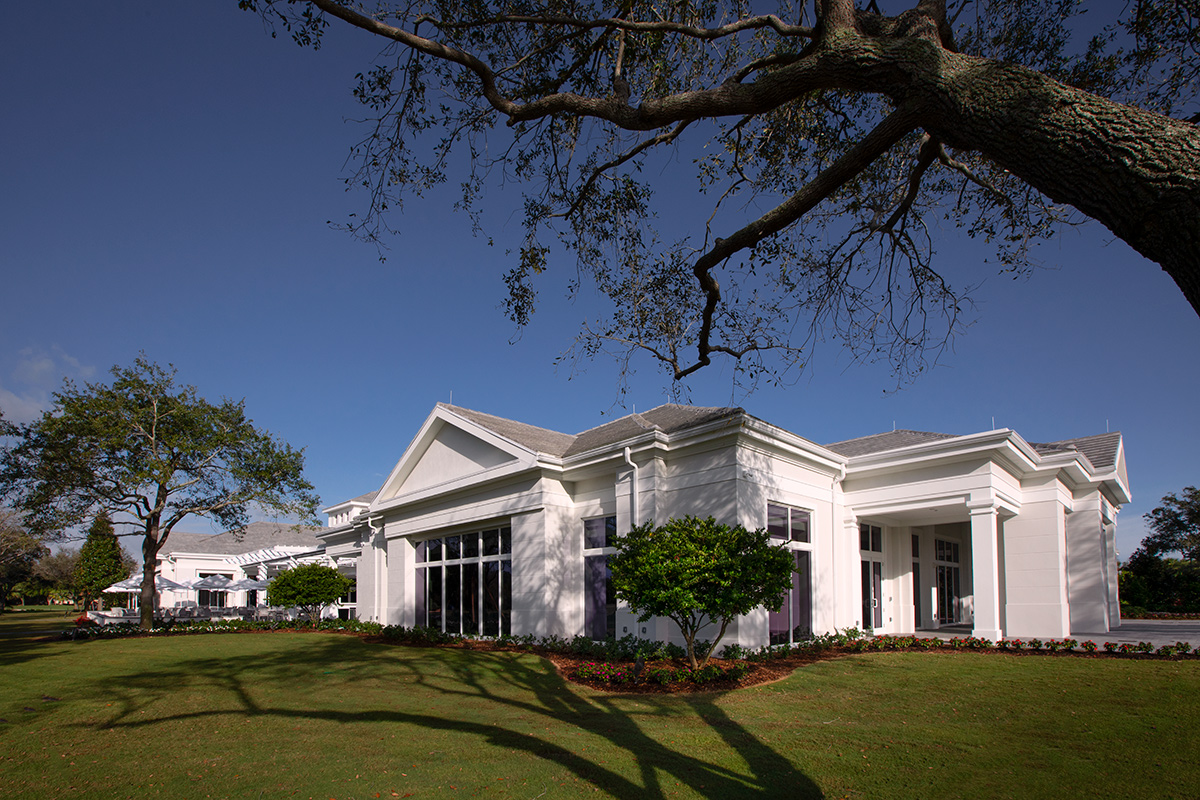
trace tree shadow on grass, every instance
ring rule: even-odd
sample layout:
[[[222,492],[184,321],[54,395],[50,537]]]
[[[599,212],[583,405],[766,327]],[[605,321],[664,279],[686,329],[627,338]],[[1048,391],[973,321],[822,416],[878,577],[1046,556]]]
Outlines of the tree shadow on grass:
[[[377,646],[347,637],[329,637],[326,641],[250,655],[188,659],[159,670],[136,672],[111,679],[98,691],[114,704],[114,714],[99,726],[103,728],[138,728],[171,722],[226,717],[323,720],[341,724],[392,723],[469,736],[498,747],[554,762],[600,790],[618,798],[661,798],[678,783],[705,797],[760,797],[821,798],[823,792],[788,758],[769,747],[750,730],[730,718],[712,696],[675,697],[655,695],[611,696],[569,685],[546,660],[510,653]],[[561,737],[582,733],[601,738],[626,754],[636,766],[636,773],[614,769],[538,731],[550,724],[558,728]],[[359,708],[322,708],[310,693],[305,704],[306,681],[332,673],[349,686],[374,687]],[[202,708],[163,713],[159,703],[180,692],[200,690],[232,700],[223,708]],[[662,729],[667,722],[676,729],[694,724],[698,736],[713,731],[720,744],[688,747],[667,741]],[[375,692],[385,685],[387,703],[371,702]],[[287,696],[261,691],[262,686],[291,689]]]
[[[63,652],[55,646],[61,644],[65,646],[66,642],[60,634],[40,630],[35,632],[18,632],[0,635],[0,669],[11,667],[41,658],[58,655]],[[73,646],[86,646],[89,640],[81,640]]]

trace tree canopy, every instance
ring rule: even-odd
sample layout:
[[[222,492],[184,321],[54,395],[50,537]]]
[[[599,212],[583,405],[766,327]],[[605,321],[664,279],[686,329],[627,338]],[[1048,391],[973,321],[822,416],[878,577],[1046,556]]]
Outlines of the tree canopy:
[[[1120,573],[1120,594],[1122,605],[1153,611],[1193,613],[1200,610],[1200,490],[1189,485],[1177,495],[1173,493],[1164,496],[1160,505],[1144,515],[1149,531],[1133,554],[1122,565]]]
[[[19,514],[9,509],[0,508],[0,611],[4,608],[9,594],[13,587],[32,576],[37,561],[49,552],[40,539],[29,532],[22,523]]]
[[[317,622],[324,607],[334,603],[349,591],[354,582],[332,567],[317,563],[298,565],[277,575],[268,585],[268,602],[275,606],[298,607],[313,622]]]
[[[1152,532],[1143,539],[1140,548],[1151,555],[1157,556],[1174,552],[1180,553],[1185,560],[1200,563],[1200,491],[1195,487],[1184,487],[1179,497],[1172,493],[1162,497],[1162,504],[1143,516]]]
[[[215,405],[198,396],[196,387],[175,384],[175,369],[151,363],[142,356],[130,367],[113,366],[111,384],[87,384],[81,388],[68,381],[53,397],[52,407],[36,420],[15,428],[16,443],[0,453],[0,497],[10,497],[24,516],[24,523],[37,535],[59,535],[101,512],[141,537],[144,569],[140,596],[143,628],[152,626],[155,594],[154,579],[158,554],[177,525],[190,516],[209,517],[233,532],[245,526],[255,508],[315,521],[318,499],[303,474],[303,452],[257,429],[245,413],[244,402],[226,399]]]
[[[634,528],[616,541],[617,552],[608,559],[614,591],[644,622],[656,616],[669,618],[678,625],[685,640],[689,663],[694,668],[705,665],[733,619],[763,605],[776,606],[789,589],[793,567],[790,552],[774,544],[765,530],[749,531],[743,527],[718,524],[712,517],[701,519],[689,516],[655,527],[652,521]],[[715,637],[699,662],[695,650],[696,636],[709,625],[718,626]]]
[[[47,551],[33,567],[33,576],[46,584],[58,598],[76,603],[81,597],[76,585],[75,577],[80,561],[80,549],[64,547],[54,551]]]
[[[921,0],[908,3],[842,0],[774,4],[766,14],[745,0],[599,3],[569,0],[532,4],[449,0],[363,5],[335,0],[239,0],[304,46],[319,46],[329,24],[351,24],[383,45],[373,63],[359,74],[355,94],[367,111],[368,133],[352,150],[350,185],[365,191],[368,207],[345,225],[356,235],[378,243],[406,199],[463,174],[460,206],[478,228],[488,174],[523,185],[524,240],[505,275],[507,313],[519,326],[528,322],[546,274],[565,250],[577,262],[570,289],[593,285],[608,300],[608,315],[583,324],[571,354],[649,355],[676,382],[718,358],[732,359],[742,377],[778,376],[803,365],[817,342],[839,339],[856,358],[889,360],[902,379],[921,371],[962,322],[971,286],[986,275],[951,278],[935,256],[937,242],[955,229],[994,247],[996,270],[1027,272],[1031,245],[1088,216],[1169,272],[1193,307],[1200,311],[1200,138],[1196,89],[1200,75],[1200,15],[1193,0],[1130,0],[1111,16],[1080,0]],[[682,236],[664,221],[689,186],[708,204]]]

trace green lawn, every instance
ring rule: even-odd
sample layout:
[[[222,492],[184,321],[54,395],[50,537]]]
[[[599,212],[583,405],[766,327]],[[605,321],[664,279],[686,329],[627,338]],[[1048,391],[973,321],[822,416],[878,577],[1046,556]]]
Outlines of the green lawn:
[[[1138,661],[945,653],[866,654],[815,664],[781,682],[730,693],[695,696],[614,696],[567,684],[538,656],[372,645],[354,637],[327,634],[275,633],[51,643],[0,637],[0,797],[262,797],[371,798],[485,795],[542,798],[607,795],[625,798],[690,797],[1196,797],[1199,785],[1200,662]]]

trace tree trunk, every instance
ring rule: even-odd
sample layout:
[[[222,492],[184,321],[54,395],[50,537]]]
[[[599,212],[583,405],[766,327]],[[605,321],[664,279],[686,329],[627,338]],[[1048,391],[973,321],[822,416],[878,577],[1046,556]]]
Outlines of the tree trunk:
[[[155,578],[157,570],[157,554],[162,545],[160,540],[158,527],[156,523],[148,523],[142,545],[143,555],[143,564],[142,581],[139,594],[140,627],[144,630],[152,630],[154,623],[154,613],[156,602]]]
[[[923,109],[926,129],[952,146],[979,151],[1053,200],[1070,205],[1098,221],[1146,257],[1158,263],[1173,278],[1198,315],[1200,309],[1200,130],[1196,126],[1079,91],[1026,68],[943,51],[936,74],[915,80],[916,90],[907,97]]]

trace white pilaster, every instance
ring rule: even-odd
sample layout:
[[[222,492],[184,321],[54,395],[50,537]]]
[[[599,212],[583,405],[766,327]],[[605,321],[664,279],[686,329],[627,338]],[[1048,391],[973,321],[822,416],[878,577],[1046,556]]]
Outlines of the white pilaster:
[[[862,599],[860,542],[858,517],[849,509],[843,507],[843,515],[839,534],[835,538],[835,545],[832,549],[835,585],[834,592],[836,598],[837,614],[836,628],[856,627],[860,630],[865,630],[866,621],[862,619]]]
[[[974,599],[974,626],[973,633],[974,637],[996,641],[1004,637],[1001,627],[1000,604],[999,521],[997,506],[993,499],[968,501],[967,505],[971,520],[971,562]]]

